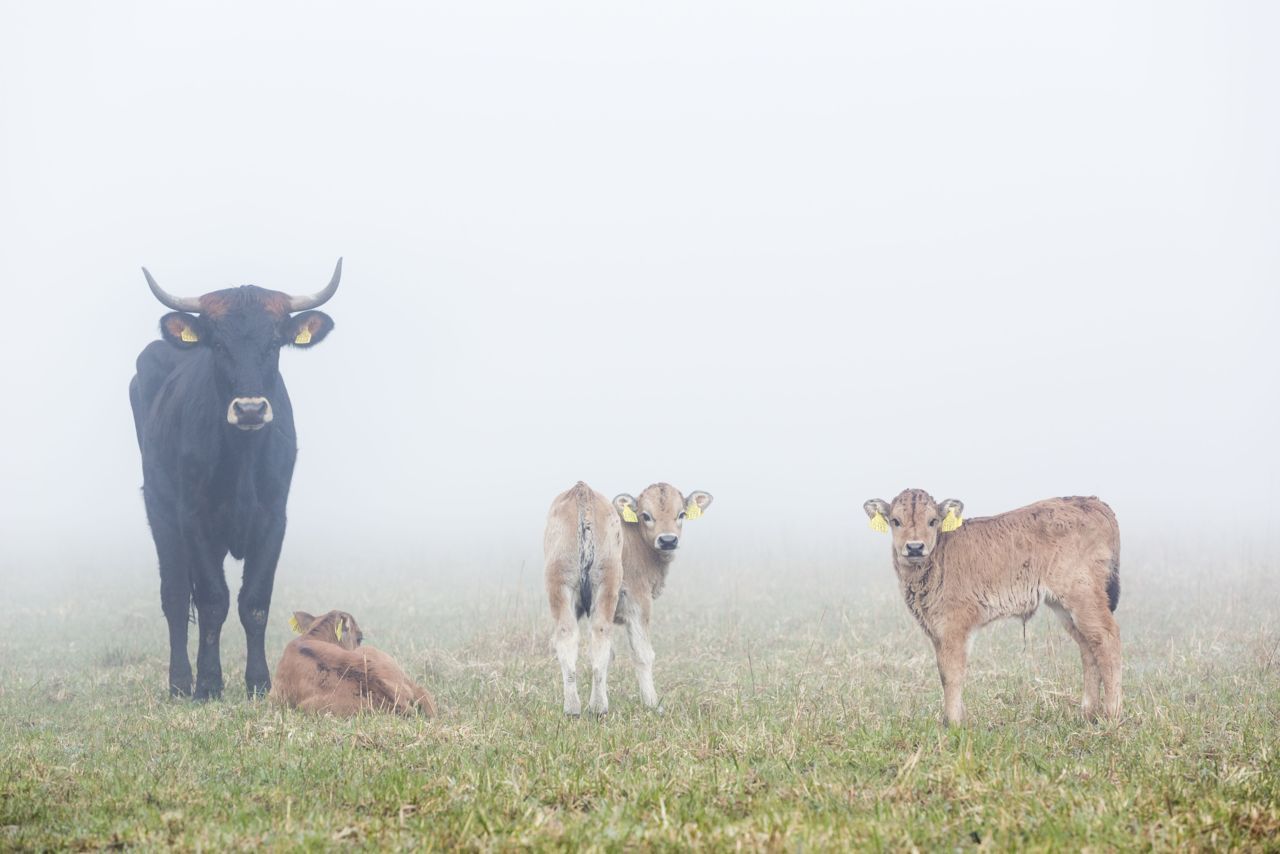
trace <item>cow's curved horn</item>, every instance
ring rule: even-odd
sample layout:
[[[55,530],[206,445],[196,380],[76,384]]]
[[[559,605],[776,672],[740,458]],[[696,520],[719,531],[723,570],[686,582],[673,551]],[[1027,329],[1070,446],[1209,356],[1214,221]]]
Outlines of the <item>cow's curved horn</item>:
[[[197,312],[201,311],[199,298],[176,297],[164,291],[156,282],[147,269],[143,266],[142,270],[151,291],[162,304],[174,310],[188,312]]]
[[[328,301],[337,290],[341,276],[342,268],[342,258],[339,258],[330,282],[323,290],[314,294],[305,296],[290,296],[289,312],[298,312],[316,308]]]

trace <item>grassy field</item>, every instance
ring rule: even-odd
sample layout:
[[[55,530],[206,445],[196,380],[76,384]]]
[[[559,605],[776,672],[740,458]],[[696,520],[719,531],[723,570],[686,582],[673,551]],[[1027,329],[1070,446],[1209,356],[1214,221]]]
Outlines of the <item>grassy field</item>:
[[[0,644],[0,849],[134,846],[324,848],[342,844],[382,848],[847,848],[1280,848],[1280,589],[1274,562],[1182,568],[1151,561],[1127,567],[1119,615],[1125,642],[1126,715],[1118,723],[1088,724],[1076,712],[1081,676],[1077,650],[1050,615],[1000,624],[978,636],[967,690],[968,724],[949,732],[939,726],[940,691],[928,643],[906,615],[887,565],[799,570],[728,564],[709,568],[701,555],[677,564],[655,620],[656,678],[666,709],[660,717],[640,707],[627,652],[619,648],[612,675],[612,711],[605,720],[562,718],[547,618],[533,567],[508,573],[509,583],[441,583],[418,573],[353,597],[339,578],[302,583],[301,572],[282,569],[269,645],[284,647],[288,609],[343,607],[357,615],[373,644],[389,651],[437,694],[443,712],[437,720],[315,718],[246,700],[242,686],[243,638],[234,622],[223,632],[227,696],[210,705],[170,700],[165,693],[165,637],[155,580],[146,566],[119,583],[92,581],[6,605]]]

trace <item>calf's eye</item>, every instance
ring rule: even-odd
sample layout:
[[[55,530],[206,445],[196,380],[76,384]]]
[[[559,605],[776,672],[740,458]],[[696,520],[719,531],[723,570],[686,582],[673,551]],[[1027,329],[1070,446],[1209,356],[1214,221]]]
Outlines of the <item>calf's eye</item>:
[[[650,523],[653,521],[653,517],[647,512],[642,512],[641,517],[646,523]]]
[[[891,520],[891,522],[894,527],[901,527],[901,521],[895,518]]]
[[[931,519],[928,523],[929,527],[934,527],[937,523],[937,519],[935,518],[936,519]]]

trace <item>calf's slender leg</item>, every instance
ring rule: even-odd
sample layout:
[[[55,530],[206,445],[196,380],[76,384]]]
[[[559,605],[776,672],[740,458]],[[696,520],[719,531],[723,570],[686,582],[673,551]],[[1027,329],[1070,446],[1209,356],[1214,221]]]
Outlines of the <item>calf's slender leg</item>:
[[[620,563],[608,563],[601,568],[601,580],[593,594],[593,605],[589,620],[589,655],[592,668],[592,684],[589,708],[594,714],[603,715],[608,712],[607,682],[609,665],[612,658],[612,628],[618,601],[622,575]]]
[[[576,666],[579,644],[579,633],[574,588],[566,584],[548,583],[548,596],[554,623],[553,645],[561,668],[563,693],[563,710],[566,715],[577,716],[581,713],[581,705],[577,687]],[[564,577],[556,567],[548,567],[548,579]]]
[[[658,708],[659,702],[653,680],[652,667],[655,660],[655,654],[649,639],[648,626],[649,622],[647,614],[639,608],[633,606],[624,617],[627,633],[634,660],[642,703],[651,708]]]
[[[1093,606],[1086,610],[1082,608],[1071,608],[1077,626],[1090,646],[1100,671],[1103,689],[1102,714],[1110,718],[1120,717],[1122,703],[1121,681],[1122,661],[1119,627],[1105,602],[1105,592],[1094,598],[1101,600],[1088,603]]]
[[[967,664],[967,633],[956,632],[945,636],[937,643],[937,663],[944,693],[943,714],[944,720],[949,726],[958,724],[963,720],[964,710],[962,696]]]
[[[1081,711],[1085,717],[1091,719],[1095,717],[1098,711],[1101,683],[1101,672],[1093,651],[1093,644],[1078,630],[1070,613],[1058,601],[1046,600],[1049,605],[1058,617],[1067,631],[1079,647],[1082,663],[1084,684]]]

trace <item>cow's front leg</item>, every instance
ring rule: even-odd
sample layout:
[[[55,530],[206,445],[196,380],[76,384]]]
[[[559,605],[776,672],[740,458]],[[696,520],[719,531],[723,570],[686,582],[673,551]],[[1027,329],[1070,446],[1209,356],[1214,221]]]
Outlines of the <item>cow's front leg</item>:
[[[206,575],[197,582],[195,596],[199,634],[194,698],[198,700],[219,699],[224,686],[220,658],[220,633],[229,611],[229,592],[224,577],[213,578],[211,573]],[[219,561],[219,577],[221,574],[221,565]]]
[[[938,667],[943,689],[944,699],[943,717],[946,725],[957,725],[962,721],[964,713],[962,697],[967,663],[967,633],[956,633],[944,636],[936,645]]]
[[[247,695],[251,698],[268,694],[271,687],[270,673],[265,654],[265,636],[273,590],[275,574],[285,533],[285,518],[280,514],[255,527],[255,534],[245,560],[241,589],[238,598],[238,612],[246,637],[246,661],[245,678]]]
[[[203,535],[191,536],[191,556],[193,597],[197,612],[198,624],[197,662],[194,698],[198,700],[216,699],[221,696],[224,685],[220,659],[220,638],[221,630],[229,611],[229,593],[223,568],[226,550],[210,544],[210,538]]]
[[[653,679],[652,668],[655,658],[655,653],[648,637],[647,622],[640,613],[634,610],[627,614],[625,623],[634,659],[638,683],[642,702],[649,708],[659,708],[659,703]]]

